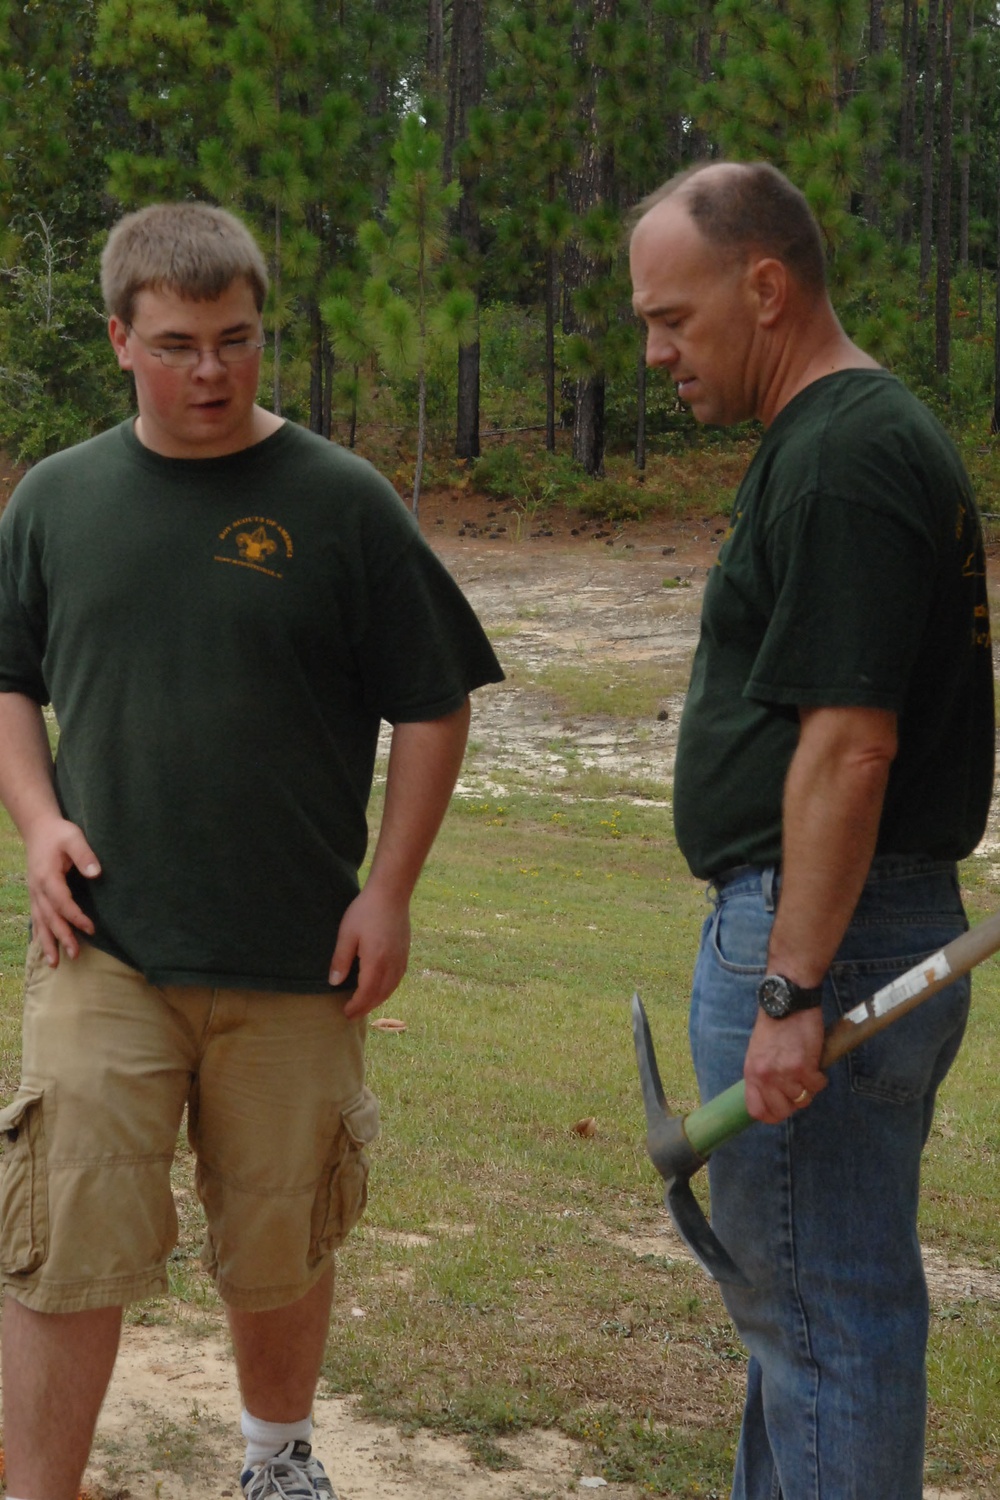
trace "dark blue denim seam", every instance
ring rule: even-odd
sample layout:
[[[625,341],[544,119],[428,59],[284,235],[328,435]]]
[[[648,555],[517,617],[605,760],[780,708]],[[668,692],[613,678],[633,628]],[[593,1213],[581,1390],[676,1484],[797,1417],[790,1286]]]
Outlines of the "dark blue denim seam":
[[[797,1494],[802,1493],[798,1486],[808,1478],[813,1496],[818,1500],[819,1455],[818,1448],[818,1421],[819,1373],[813,1349],[808,1314],[800,1294],[795,1227],[794,1188],[794,1144],[795,1119],[775,1128],[781,1132],[782,1199],[784,1220],[780,1227],[782,1258],[794,1301],[796,1326],[795,1333],[796,1355],[800,1363],[800,1376],[808,1370],[809,1389],[804,1402],[810,1412],[808,1443],[813,1472],[808,1476],[796,1473]],[[774,1496],[780,1500],[783,1492],[776,1467]]]

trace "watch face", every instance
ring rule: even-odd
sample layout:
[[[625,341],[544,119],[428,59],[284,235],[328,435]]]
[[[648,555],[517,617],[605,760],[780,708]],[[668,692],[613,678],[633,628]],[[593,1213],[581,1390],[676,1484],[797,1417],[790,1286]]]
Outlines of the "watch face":
[[[792,994],[787,982],[782,976],[766,976],[759,986],[758,997],[761,1008],[772,1018],[779,1019],[788,1015],[792,1004]]]

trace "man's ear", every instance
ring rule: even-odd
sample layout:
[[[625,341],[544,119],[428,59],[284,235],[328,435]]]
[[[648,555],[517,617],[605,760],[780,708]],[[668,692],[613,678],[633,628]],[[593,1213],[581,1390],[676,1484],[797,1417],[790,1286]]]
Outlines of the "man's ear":
[[[120,368],[127,371],[132,369],[132,357],[127,344],[129,329],[122,319],[113,314],[109,319],[108,326],[108,334]]]
[[[767,257],[756,261],[751,265],[748,276],[749,284],[757,302],[759,324],[766,328],[771,328],[785,310],[789,294],[789,273],[784,263],[774,257]]]

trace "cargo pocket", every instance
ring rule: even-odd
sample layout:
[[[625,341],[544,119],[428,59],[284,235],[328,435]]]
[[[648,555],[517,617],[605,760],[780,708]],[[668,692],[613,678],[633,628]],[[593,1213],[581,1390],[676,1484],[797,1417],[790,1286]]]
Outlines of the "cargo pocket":
[[[40,1090],[21,1090],[11,1104],[0,1111],[0,1268],[6,1274],[25,1274],[35,1271],[45,1260],[48,1248],[48,1206],[42,1101],[44,1096]]]
[[[377,1098],[367,1087],[342,1112],[337,1132],[314,1205],[309,1261],[313,1264],[341,1244],[360,1218],[366,1206],[369,1160],[366,1148],[377,1136],[379,1128],[379,1110]]]

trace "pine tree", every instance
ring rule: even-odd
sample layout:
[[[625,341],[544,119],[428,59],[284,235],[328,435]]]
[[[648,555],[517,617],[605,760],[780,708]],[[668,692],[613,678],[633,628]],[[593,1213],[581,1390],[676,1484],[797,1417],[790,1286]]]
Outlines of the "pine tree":
[[[928,0],[928,11],[926,31],[926,47],[923,88],[923,134],[921,164],[921,198],[919,284],[922,299],[930,276],[933,252],[934,218],[935,118],[939,55],[939,18],[940,0]]]
[[[504,8],[492,38],[499,62],[490,80],[498,123],[481,142],[491,170],[495,198],[494,219],[497,239],[496,270],[505,285],[520,294],[533,293],[543,301],[544,331],[545,441],[548,452],[556,450],[556,335],[561,297],[562,256],[573,223],[568,202],[568,176],[578,154],[581,126],[576,106],[578,78],[572,51],[573,8],[563,0],[530,0]]]
[[[106,147],[107,188],[118,202],[132,208],[150,201],[179,199],[197,192],[199,183],[198,142],[215,129],[224,87],[217,68],[220,28],[211,22],[203,6],[184,0],[102,0],[97,9],[93,60],[125,103],[128,116]]]
[[[953,94],[954,76],[953,31],[954,9],[953,0],[941,0],[940,35],[940,67],[941,89],[940,117],[939,184],[935,302],[935,367],[939,376],[946,377],[950,369],[951,322],[950,300],[952,254],[951,250],[953,138]]]
[[[330,298],[323,308],[333,330],[334,342],[353,363],[361,363],[367,350],[374,346],[386,368],[395,376],[412,374],[417,380],[417,450],[412,497],[413,512],[418,513],[427,435],[427,373],[433,353],[454,348],[468,336],[475,302],[467,290],[455,286],[446,257],[448,217],[458,198],[457,184],[443,183],[441,138],[413,112],[404,118],[393,152],[394,170],[382,223],[372,219],[360,227],[359,240],[371,268],[363,290],[363,316],[346,296]]]
[[[0,439],[12,454],[29,461],[91,435],[128,408],[128,396],[109,358],[104,317],[96,287],[98,241],[106,210],[102,190],[106,169],[98,146],[112,134],[118,105],[92,62],[93,5],[69,0],[61,7],[0,2]]]
[[[460,144],[451,152],[457,166],[460,191],[456,216],[457,247],[475,304],[473,336],[459,346],[455,454],[466,459],[478,457],[480,450],[480,346],[478,328],[479,297],[478,292],[482,248],[479,190],[481,159],[471,138],[472,118],[482,105],[484,82],[483,0],[454,0],[452,11],[452,57],[449,120],[449,137]]]

